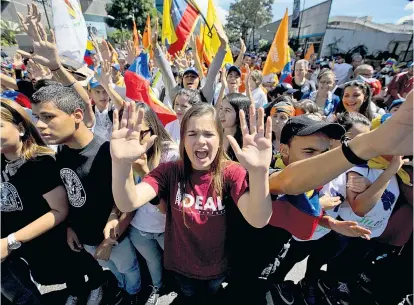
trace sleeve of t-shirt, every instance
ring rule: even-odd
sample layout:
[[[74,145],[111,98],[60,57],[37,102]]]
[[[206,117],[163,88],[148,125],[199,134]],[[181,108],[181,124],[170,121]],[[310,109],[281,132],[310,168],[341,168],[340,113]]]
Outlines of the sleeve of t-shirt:
[[[174,183],[174,181],[170,181],[171,177],[170,173],[173,172],[173,168],[176,168],[175,162],[167,162],[161,164],[144,177],[142,181],[150,185],[158,195],[162,197],[165,192],[167,188],[170,184]]]
[[[37,185],[36,189],[42,194],[45,194],[51,191],[57,187],[57,186],[62,185],[62,179],[61,181],[59,170],[55,160],[52,156],[46,155],[37,157],[33,164],[34,167],[32,172],[34,173],[41,174],[42,178],[34,176],[32,181]]]
[[[247,172],[241,165],[237,164],[232,164],[226,168],[225,177],[225,184],[228,185],[228,189],[232,198],[236,205],[237,205],[240,198],[244,193],[248,191],[248,177]]]

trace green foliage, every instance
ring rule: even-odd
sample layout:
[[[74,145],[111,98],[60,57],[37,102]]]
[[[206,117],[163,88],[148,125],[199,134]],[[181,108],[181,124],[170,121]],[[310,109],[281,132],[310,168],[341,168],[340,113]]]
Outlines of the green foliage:
[[[19,24],[11,21],[1,20],[0,19],[1,40],[1,45],[4,46],[12,46],[17,44],[17,42],[15,38],[17,34],[21,32],[21,29]]]
[[[230,4],[229,14],[227,17],[227,22],[226,29],[231,32],[233,32],[234,36],[242,37],[245,42],[246,42],[247,37],[249,29],[258,28],[263,25],[270,22],[272,19],[272,5],[274,2],[274,0],[236,0],[234,3]]]
[[[126,42],[128,40],[132,39],[132,34],[130,31],[123,29],[125,30],[118,30],[117,28],[117,30],[113,32],[108,35],[109,40],[117,44],[122,44]]]
[[[107,4],[106,7],[107,14],[114,17],[114,20],[106,18],[106,23],[110,26],[118,29],[127,28],[132,30],[133,26],[132,19],[129,15],[133,15],[138,29],[143,32],[148,14],[151,16],[152,25],[156,24],[155,23],[155,19],[157,16],[157,11],[154,5],[154,0],[113,0],[112,2]]]

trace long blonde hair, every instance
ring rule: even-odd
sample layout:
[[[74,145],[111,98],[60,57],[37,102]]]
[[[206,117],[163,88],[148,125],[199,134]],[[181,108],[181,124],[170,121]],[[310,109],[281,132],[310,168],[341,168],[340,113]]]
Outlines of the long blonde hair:
[[[25,110],[19,105],[15,102],[4,98],[0,98],[1,104],[1,119],[7,122],[11,123],[24,129],[24,135],[19,138],[22,142],[22,149],[21,153],[23,158],[27,160],[31,159],[37,156],[44,155],[53,155],[56,153],[51,149],[50,149],[41,137],[38,131]]]
[[[216,155],[211,165],[209,170],[211,174],[212,178],[210,183],[213,187],[213,196],[218,197],[222,197],[224,185],[223,176],[223,171],[225,167],[231,161],[226,157],[223,145],[224,135],[222,126],[214,107],[206,103],[202,103],[193,106],[186,112],[181,122],[180,137],[180,157],[183,163],[179,177],[182,199],[181,197],[184,222],[188,228],[185,217],[184,208],[184,199],[185,186],[191,184],[190,178],[193,171],[192,165],[185,149],[185,137],[189,122],[192,117],[199,118],[206,115],[211,115],[212,119],[214,120],[217,133],[219,137],[219,147]]]

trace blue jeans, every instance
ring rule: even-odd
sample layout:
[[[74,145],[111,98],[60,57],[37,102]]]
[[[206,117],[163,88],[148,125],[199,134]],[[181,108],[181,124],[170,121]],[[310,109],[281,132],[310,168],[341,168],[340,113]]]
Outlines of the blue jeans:
[[[119,244],[113,247],[108,261],[101,260],[97,260],[99,264],[103,267],[109,268],[118,280],[118,286],[126,290],[130,295],[135,294],[139,292],[141,288],[141,284],[140,271],[139,264],[136,256],[135,251],[127,235]],[[84,245],[85,250],[94,256],[97,246]]]
[[[132,243],[138,251],[145,259],[150,273],[153,285],[159,288],[163,285],[163,260],[164,238],[164,233],[150,233],[139,230],[132,226],[130,226],[129,231],[129,237]]]
[[[8,257],[5,261],[1,263],[1,292],[7,300],[17,305],[42,305],[40,292],[30,278],[30,270],[28,265],[23,260],[18,257]]]

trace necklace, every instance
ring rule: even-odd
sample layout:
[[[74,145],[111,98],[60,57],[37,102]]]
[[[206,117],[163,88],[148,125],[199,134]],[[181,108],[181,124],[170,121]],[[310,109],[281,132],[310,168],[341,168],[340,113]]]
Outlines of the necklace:
[[[11,176],[15,175],[18,169],[25,163],[26,163],[26,159],[22,157],[19,157],[21,158],[11,161],[7,161],[6,159],[5,173],[9,174]]]

